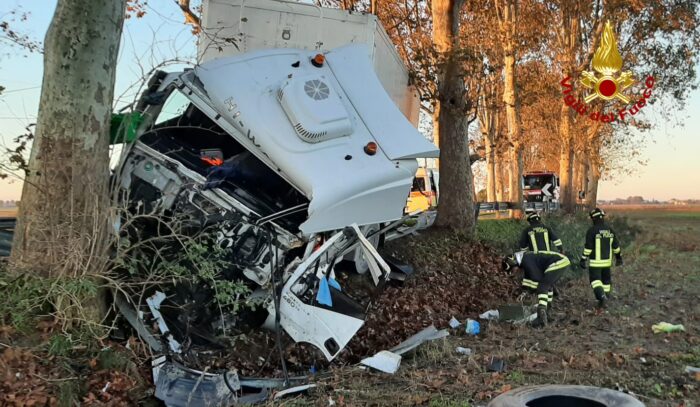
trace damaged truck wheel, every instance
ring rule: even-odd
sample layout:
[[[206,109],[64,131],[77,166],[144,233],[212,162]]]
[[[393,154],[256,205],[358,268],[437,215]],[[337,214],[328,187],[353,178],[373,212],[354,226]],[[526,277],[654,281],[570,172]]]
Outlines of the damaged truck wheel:
[[[645,407],[642,402],[627,394],[612,390],[598,387],[567,385],[545,385],[543,386],[532,386],[519,388],[502,394],[489,403],[487,407],[608,407]]]

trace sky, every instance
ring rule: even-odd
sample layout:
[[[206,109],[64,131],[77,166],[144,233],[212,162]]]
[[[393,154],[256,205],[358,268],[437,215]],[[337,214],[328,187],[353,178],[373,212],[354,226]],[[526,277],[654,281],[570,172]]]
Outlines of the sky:
[[[684,110],[677,112],[675,121],[682,125],[664,122],[653,110],[655,106],[646,107],[643,112],[654,124],[654,129],[644,134],[646,141],[642,155],[648,164],[639,168],[630,176],[619,176],[600,182],[599,199],[605,200],[640,195],[648,199],[700,199],[700,90],[694,90]],[[183,24],[183,17],[172,0],[149,0],[144,18],[126,20],[117,69],[117,78],[115,90],[116,106],[122,106],[133,101],[138,92],[134,86],[151,68],[169,60],[166,70],[178,70],[183,66],[179,61],[193,61],[195,53],[195,40],[189,27]],[[0,146],[13,146],[12,139],[24,132],[24,127],[36,121],[42,77],[42,58],[40,54],[30,54],[8,48],[0,42],[0,84],[6,88],[0,98]],[[0,21],[12,18],[9,11],[16,10],[29,13],[27,21],[17,21],[12,27],[36,40],[42,40],[49,25],[55,6],[55,0],[3,0],[0,4]],[[0,180],[0,200],[19,200],[21,193],[21,182],[17,180]]]

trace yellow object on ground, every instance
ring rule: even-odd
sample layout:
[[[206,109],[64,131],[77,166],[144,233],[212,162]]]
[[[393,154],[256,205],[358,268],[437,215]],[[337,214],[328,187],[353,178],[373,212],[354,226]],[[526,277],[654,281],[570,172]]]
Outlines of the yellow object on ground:
[[[661,322],[654,325],[653,324],[652,329],[654,333],[666,333],[681,332],[685,332],[685,327],[681,324],[674,325],[666,322]]]

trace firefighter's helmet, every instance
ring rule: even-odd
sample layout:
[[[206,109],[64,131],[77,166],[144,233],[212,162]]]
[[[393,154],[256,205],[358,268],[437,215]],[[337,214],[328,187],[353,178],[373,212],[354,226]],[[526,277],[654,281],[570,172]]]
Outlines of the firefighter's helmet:
[[[599,219],[604,217],[605,216],[605,212],[601,209],[600,208],[596,208],[590,212],[589,215],[591,219]]]
[[[531,223],[537,222],[541,220],[541,216],[536,212],[529,212],[526,217],[527,221]]]

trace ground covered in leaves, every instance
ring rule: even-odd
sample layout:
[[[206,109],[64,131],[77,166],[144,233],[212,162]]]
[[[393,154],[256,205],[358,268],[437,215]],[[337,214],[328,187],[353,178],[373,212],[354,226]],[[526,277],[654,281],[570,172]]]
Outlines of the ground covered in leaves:
[[[320,370],[311,379],[320,386],[307,396],[283,400],[282,405],[391,405],[484,406],[497,394],[519,386],[537,384],[585,384],[615,388],[633,393],[649,406],[700,406],[700,377],[684,373],[685,366],[700,367],[700,213],[639,212],[630,215],[643,231],[625,251],[626,266],[614,271],[614,301],[605,313],[596,312],[586,276],[579,275],[560,285],[562,297],[556,299],[551,326],[544,330],[496,322],[482,322],[482,333],[475,337],[466,335],[462,328],[450,329],[451,337],[425,345],[404,358],[399,372],[392,376],[359,368],[355,363],[362,357],[390,348],[429,325],[444,329],[452,316],[462,321],[497,306],[515,301],[519,276],[505,274],[499,269],[501,254],[486,244],[471,242],[433,232],[391,243],[384,252],[413,265],[417,273],[402,286],[390,285],[373,299],[365,325],[336,362],[327,367],[309,348],[293,344],[285,346],[291,372],[308,374],[311,364]],[[55,405],[131,405],[152,403],[149,364],[141,344],[132,339],[127,343],[99,342],[94,349],[83,349],[61,341],[56,327],[47,320],[39,326],[31,340],[7,327],[0,328],[0,405],[32,406]],[[240,340],[259,347],[246,368],[251,372],[278,373],[278,357],[272,339],[252,336]],[[686,333],[652,334],[651,325],[662,321],[685,324]],[[506,369],[494,373],[487,368],[495,360],[504,360]],[[460,355],[454,350],[458,346],[472,349],[471,356]],[[353,289],[352,281],[339,277],[344,288]]]
[[[560,285],[563,297],[555,299],[552,324],[543,330],[497,322],[482,322],[482,334],[476,337],[465,335],[461,329],[451,330],[452,335],[444,340],[425,345],[414,354],[404,358],[400,370],[394,375],[371,372],[355,367],[336,368],[318,377],[319,389],[310,397],[289,400],[291,405],[370,405],[486,406],[492,398],[505,391],[522,386],[540,384],[575,384],[601,386],[632,393],[648,406],[700,406],[700,375],[685,373],[686,366],[700,367],[700,216],[700,212],[659,212],[626,213],[642,231],[634,243],[624,250],[626,265],[613,271],[614,296],[610,306],[605,312],[597,312],[587,277],[581,276]],[[684,325],[686,333],[654,334],[650,326],[662,321]],[[513,300],[493,294],[481,310],[485,310]],[[505,361],[505,370],[498,372],[490,371],[488,367],[496,358]],[[458,346],[472,348],[471,356],[460,355],[454,350]],[[489,289],[467,292],[468,297],[479,297]]]
[[[461,319],[474,318],[493,302],[506,298],[514,298],[517,294],[519,283],[517,276],[504,273],[500,268],[502,255],[484,244],[472,242],[435,231],[418,236],[392,242],[384,251],[408,264],[412,265],[417,272],[402,285],[387,287],[372,306],[363,327],[349,345],[349,354],[359,357],[371,355],[380,350],[392,348],[402,341],[431,325],[441,328],[447,327],[451,318],[456,317]]]

